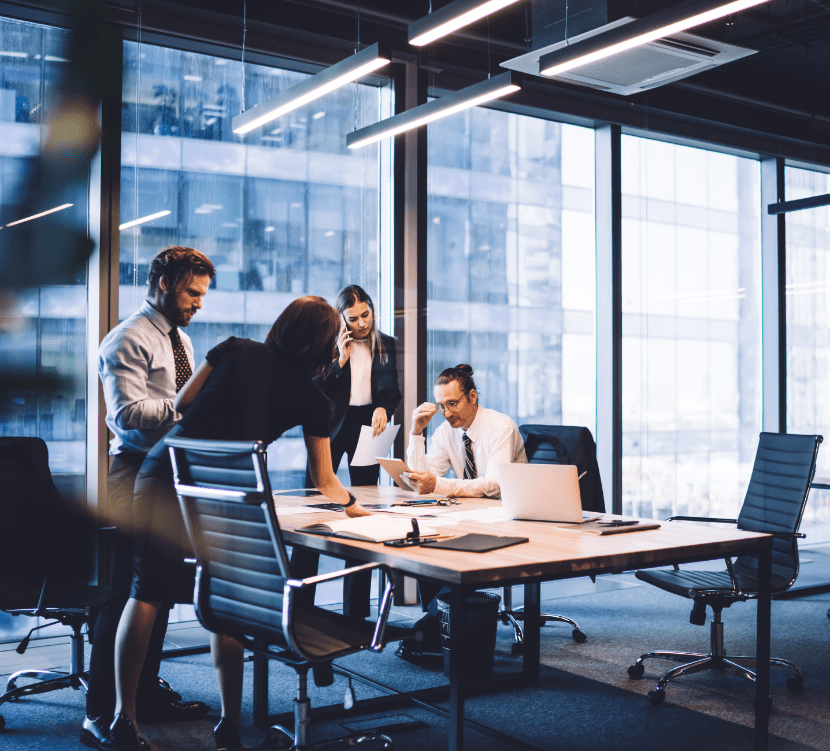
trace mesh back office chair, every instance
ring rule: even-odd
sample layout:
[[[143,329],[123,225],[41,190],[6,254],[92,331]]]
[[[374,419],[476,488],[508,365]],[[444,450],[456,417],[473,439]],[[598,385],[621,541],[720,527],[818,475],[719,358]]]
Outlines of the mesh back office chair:
[[[775,535],[772,557],[772,595],[788,590],[796,580],[799,566],[797,538],[805,537],[798,530],[814,473],[821,436],[761,433],[748,490],[738,519],[708,519],[704,517],[677,516],[668,520],[701,521],[735,523],[741,529]],[[637,578],[667,591],[694,600],[689,622],[701,626],[705,624],[707,605],[713,609],[714,619],[711,626],[711,650],[708,654],[656,651],[643,654],[628,669],[629,677],[640,679],[644,672],[643,659],[660,658],[684,663],[663,675],[648,696],[649,703],[659,707],[665,699],[665,687],[669,681],[683,674],[711,670],[725,671],[755,682],[755,673],[746,665],[755,666],[755,657],[725,655],[721,611],[733,603],[757,597],[757,557],[742,556],[733,561],[725,559],[727,570],[719,572],[687,570],[642,570],[636,572]],[[788,688],[799,691],[803,685],[803,673],[794,663],[772,657],[769,664],[790,667],[796,674],[787,679]]]
[[[523,425],[518,428],[525,444],[525,450],[529,463],[576,464],[579,473],[586,472],[585,477],[579,482],[584,510],[604,512],[604,502],[596,455],[596,447],[590,431],[585,427],[538,425]],[[517,621],[522,620],[524,616],[521,608],[512,608],[512,588],[506,585],[503,589],[503,608],[498,615],[502,623],[512,625],[514,632],[513,654],[521,654],[523,649],[523,633]],[[564,622],[572,626],[572,638],[579,643],[584,642],[587,638],[575,621],[564,615],[541,614],[542,625],[548,622]]]
[[[261,442],[231,442],[170,437],[165,440],[171,452],[179,501],[197,560],[197,573],[194,603],[199,620],[208,631],[231,635],[256,654],[282,661],[294,669],[298,677],[298,692],[294,704],[294,733],[275,725],[270,734],[288,737],[294,749],[350,747],[366,740],[377,740],[392,749],[391,741],[385,736],[373,734],[310,744],[310,704],[307,694],[307,671],[314,665],[366,649],[380,651],[386,642],[399,639],[409,631],[386,626],[395,582],[389,575],[376,624],[296,603],[297,594],[305,588],[362,571],[378,568],[392,574],[383,564],[369,564],[300,580],[293,579],[274,505],[266,467],[265,445]]]
[[[109,596],[109,587],[82,585],[88,573],[83,563],[91,563],[92,536],[84,522],[69,512],[53,481],[48,462],[48,449],[42,438],[0,438],[0,532],[0,609],[12,615],[48,619],[48,623],[34,627],[17,647],[17,653],[24,654],[33,631],[59,623],[72,629],[68,672],[45,669],[27,669],[16,672],[9,677],[5,693],[0,696],[0,705],[30,695],[66,688],[87,690],[87,675],[84,670],[83,626],[94,621],[94,616]],[[32,683],[17,684],[23,679],[35,679]],[[0,714],[0,729],[5,727],[5,719]]]

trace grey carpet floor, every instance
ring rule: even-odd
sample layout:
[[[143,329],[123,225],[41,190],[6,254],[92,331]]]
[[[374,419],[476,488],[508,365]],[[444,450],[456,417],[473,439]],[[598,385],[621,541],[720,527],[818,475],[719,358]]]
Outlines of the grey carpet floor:
[[[753,748],[753,685],[729,675],[706,673],[687,676],[669,685],[664,706],[653,708],[644,698],[669,663],[651,660],[641,681],[629,679],[626,668],[639,654],[652,649],[707,650],[710,630],[688,624],[689,602],[637,582],[631,574],[603,578],[587,593],[571,594],[567,584],[547,584],[543,590],[543,612],[563,613],[577,620],[589,640],[577,645],[565,624],[549,624],[542,629],[542,664],[539,682],[528,688],[488,693],[467,700],[467,717],[540,749],[647,751],[669,748],[681,751],[739,751]],[[803,692],[792,693],[785,686],[788,670],[772,668],[771,689],[774,709],[770,724],[770,748],[774,751],[830,750],[830,620],[827,616],[830,594],[772,603],[772,654],[796,661],[807,675]],[[0,706],[8,727],[0,735],[0,749],[61,751],[81,748],[76,736],[83,712],[83,697],[77,691],[63,690]],[[142,733],[159,750],[199,751],[213,748],[211,730],[219,705],[213,670],[207,655],[166,659],[161,673],[188,698],[207,700],[214,710],[208,718],[192,723],[143,726]],[[444,684],[440,663],[430,668],[413,666],[395,657],[393,644],[381,654],[362,654],[343,659],[340,663],[400,691]],[[423,726],[392,733],[398,751],[446,749],[447,724],[441,716],[413,706],[367,716],[372,723],[393,716],[422,721]],[[726,651],[733,654],[754,653],[755,605],[748,602],[724,611]],[[290,711],[296,682],[292,670],[273,662],[270,671],[270,709],[275,713]],[[495,660],[495,673],[517,672],[520,660],[510,654],[511,630],[499,626]],[[799,584],[820,581],[830,569],[830,556],[810,552]],[[332,688],[310,688],[313,706],[341,702],[347,682],[339,677]],[[487,751],[513,747],[474,730],[466,731],[467,748]],[[316,724],[315,740],[343,734],[342,723],[361,722],[366,717]],[[243,742],[255,746],[265,735],[249,725],[243,728]],[[243,714],[250,722],[251,700],[250,671],[247,667]],[[358,699],[380,695],[379,691],[354,683]],[[420,614],[414,607],[404,614],[416,619]]]

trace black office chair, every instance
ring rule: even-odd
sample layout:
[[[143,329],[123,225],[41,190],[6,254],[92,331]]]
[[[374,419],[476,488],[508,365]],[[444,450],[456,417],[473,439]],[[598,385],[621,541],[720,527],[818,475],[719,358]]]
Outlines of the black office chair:
[[[529,463],[575,464],[579,474],[586,473],[580,482],[580,490],[584,510],[605,512],[604,502],[596,455],[596,447],[590,431],[587,427],[539,425],[523,425],[518,428],[525,444],[525,450]],[[513,654],[521,654],[523,650],[523,634],[518,621],[525,619],[522,607],[514,608],[512,604],[512,587],[503,587],[503,607],[498,616],[502,623],[513,627],[514,633]],[[543,613],[540,617],[542,626],[548,622],[563,622],[572,626],[572,638],[580,644],[588,638],[575,621],[566,616]]]
[[[87,675],[84,669],[83,627],[90,624],[110,593],[108,587],[83,584],[90,572],[93,538],[89,525],[67,507],[54,484],[49,467],[47,446],[41,438],[0,438],[0,531],[0,609],[12,615],[49,619],[48,623],[33,627],[15,650],[20,654],[24,654],[34,631],[59,623],[72,629],[68,672],[48,669],[27,669],[16,672],[9,677],[5,693],[0,696],[0,705],[27,696],[65,688],[87,690]],[[18,685],[22,679],[34,679],[35,682]],[[5,727],[5,719],[0,714],[0,729]]]
[[[721,522],[737,524],[739,529],[771,534],[775,536],[772,557],[772,595],[784,592],[795,582],[799,567],[797,538],[805,537],[798,530],[815,471],[817,454],[823,436],[761,433],[749,486],[738,519],[711,519],[704,517],[675,516],[668,520]],[[628,668],[629,677],[640,679],[644,672],[643,660],[650,658],[661,658],[685,663],[663,674],[647,700],[656,707],[664,703],[666,683],[681,675],[708,670],[726,671],[754,682],[757,674],[745,665],[755,666],[755,657],[727,655],[724,650],[721,611],[733,603],[757,597],[757,556],[740,556],[733,562],[726,558],[727,571],[718,572],[687,570],[643,570],[635,572],[637,578],[664,590],[694,600],[689,622],[701,626],[705,624],[707,605],[713,609],[714,619],[711,626],[710,652],[706,654],[665,651],[647,652]],[[770,658],[770,665],[787,666],[796,673],[785,682],[792,691],[803,687],[803,673],[794,663],[780,658]]]
[[[268,734],[289,739],[293,749],[350,747],[374,739],[392,749],[391,739],[373,732],[314,744],[310,742],[310,703],[307,693],[307,672],[314,665],[325,665],[333,659],[367,649],[381,651],[385,642],[397,640],[410,633],[406,628],[386,627],[395,583],[389,567],[375,563],[299,580],[292,578],[281,530],[277,519],[267,472],[265,447],[262,442],[231,442],[168,437],[177,491],[188,534],[198,560],[194,603],[199,620],[208,631],[231,635],[256,654],[284,662],[298,673],[298,692],[294,704],[294,733],[275,725]],[[389,575],[375,624],[311,606],[298,605],[297,595],[310,586],[377,568]]]

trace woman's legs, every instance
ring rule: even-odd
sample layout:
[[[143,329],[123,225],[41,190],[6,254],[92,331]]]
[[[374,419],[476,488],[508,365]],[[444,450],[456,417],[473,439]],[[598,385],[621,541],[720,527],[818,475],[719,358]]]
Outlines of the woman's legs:
[[[146,602],[131,598],[127,602],[118,625],[115,646],[116,714],[127,715],[135,724],[136,718],[136,695],[138,683],[157,614],[160,608],[160,602]]]
[[[241,720],[241,708],[243,677],[243,659],[244,649],[238,641],[231,637],[212,633],[210,640],[212,660],[216,671],[221,703],[221,717],[229,719],[237,728]]]

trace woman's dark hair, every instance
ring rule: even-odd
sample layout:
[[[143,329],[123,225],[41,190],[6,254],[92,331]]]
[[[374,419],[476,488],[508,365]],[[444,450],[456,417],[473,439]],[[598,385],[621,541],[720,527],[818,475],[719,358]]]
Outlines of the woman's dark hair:
[[[283,351],[292,356],[304,366],[311,375],[325,374],[332,365],[337,335],[340,325],[339,317],[336,311],[324,298],[317,296],[304,296],[291,302],[276,320],[266,338],[265,343],[273,348],[278,344]]]
[[[456,366],[448,368],[441,372],[436,379],[435,385],[445,385],[453,381],[457,381],[460,387],[465,394],[469,394],[473,390],[478,391],[472,377],[474,372],[472,367],[467,364],[460,364]]]
[[[158,253],[152,260],[148,275],[149,292],[152,296],[158,290],[162,275],[166,277],[172,290],[182,279],[186,278],[191,274],[197,276],[208,275],[212,280],[215,275],[215,270],[211,261],[203,254],[195,249],[182,246],[169,246]]]
[[[371,311],[373,318],[372,343],[372,349],[377,351],[381,364],[385,364],[387,359],[387,354],[384,347],[379,333],[377,317],[371,297],[366,293],[364,289],[358,285],[350,285],[340,290],[335,303],[335,307],[340,315],[344,315],[345,311],[359,303],[366,303]]]

